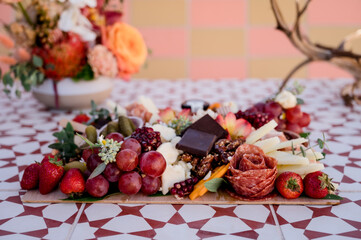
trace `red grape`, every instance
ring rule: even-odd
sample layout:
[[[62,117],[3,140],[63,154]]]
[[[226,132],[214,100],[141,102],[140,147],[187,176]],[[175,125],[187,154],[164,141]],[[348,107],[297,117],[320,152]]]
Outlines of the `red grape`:
[[[107,194],[109,187],[109,182],[101,175],[99,175],[95,177],[87,180],[86,183],[86,189],[89,194],[94,197],[102,197]]]
[[[115,141],[120,142],[124,141],[124,137],[121,133],[115,132],[113,132],[109,134],[106,136],[106,139],[113,139]]]
[[[252,106],[258,110],[258,111],[263,112],[264,112],[265,107],[265,103],[263,102],[259,102],[253,105],[255,106]]]
[[[287,130],[300,134],[298,133],[302,133],[302,129],[298,124],[292,123],[287,123],[286,130]]]
[[[92,153],[94,154],[91,154],[87,160],[87,167],[89,170],[89,171],[93,172],[96,167],[101,163],[104,162],[100,159],[102,158],[96,153]]]
[[[284,120],[278,119],[278,124],[276,128],[276,130],[281,131],[285,129],[286,129],[286,121]]]
[[[118,184],[118,187],[121,192],[128,195],[133,195],[137,193],[138,193],[142,186],[142,179],[140,175],[136,172],[134,171],[130,171],[132,172],[127,172],[122,174],[120,177]]]
[[[141,155],[140,160],[140,167],[141,171],[147,175],[154,177],[157,177],[162,175],[165,170],[166,166],[166,162],[162,154],[158,152],[154,151],[150,151]]]
[[[302,127],[307,127],[310,123],[311,122],[310,115],[304,112],[303,111],[302,116],[299,121],[298,124]]]
[[[140,155],[141,153],[141,146],[139,142],[135,139],[134,138],[130,138],[128,139],[127,139],[123,142],[121,146],[121,150],[128,149],[132,150],[138,154],[136,155]]]
[[[117,182],[119,180],[121,173],[120,169],[118,168],[116,163],[108,163],[104,171],[103,172],[104,177],[110,182]]]
[[[128,149],[124,149],[117,153],[116,158],[116,163],[119,169],[123,171],[131,171],[135,169],[137,167],[138,163],[139,162],[137,153],[132,150]]]
[[[268,102],[267,102],[264,107],[264,112],[270,114],[271,116],[271,118],[280,117],[278,116],[282,113],[282,109],[281,105],[276,102],[272,101]]]
[[[99,152],[99,148],[95,148],[91,149],[92,148],[86,148],[88,149],[84,149],[82,153],[82,157],[85,162],[87,162],[88,159],[90,155],[94,153],[98,154]]]
[[[286,112],[286,118],[288,122],[293,123],[298,123],[298,122],[302,116],[302,111],[301,113],[300,105],[297,105],[293,108],[287,109]]]
[[[146,175],[142,180],[142,185],[141,190],[144,194],[149,195],[154,194],[159,191],[161,185],[161,181],[160,177],[153,178],[153,177]]]

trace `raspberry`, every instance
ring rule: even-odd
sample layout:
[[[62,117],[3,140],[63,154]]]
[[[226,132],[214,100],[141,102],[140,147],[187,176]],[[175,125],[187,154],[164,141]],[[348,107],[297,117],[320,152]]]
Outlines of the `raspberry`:
[[[242,112],[243,111],[239,111],[236,113],[236,117],[237,119],[242,118],[246,120],[256,129],[257,129],[261,127],[270,121],[271,119],[269,114],[257,111],[254,111],[254,109],[247,109],[246,111]]]
[[[152,150],[156,150],[161,144],[160,132],[155,131],[151,128],[147,127],[143,127],[141,128],[137,128],[130,137],[135,139],[141,144],[143,153],[144,152],[147,152]]]

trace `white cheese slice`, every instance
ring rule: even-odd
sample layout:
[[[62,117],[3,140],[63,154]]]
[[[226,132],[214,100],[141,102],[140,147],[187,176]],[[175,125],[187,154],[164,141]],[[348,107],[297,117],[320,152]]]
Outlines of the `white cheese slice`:
[[[178,165],[167,165],[166,168],[161,177],[162,179],[162,192],[164,195],[168,193],[170,189],[174,186],[175,183],[180,182],[185,180],[185,176],[186,176],[185,170],[182,166]]]
[[[296,138],[298,139],[294,139],[278,143],[279,144],[275,145],[271,148],[270,148],[268,152],[271,152],[276,150],[281,149],[288,147],[292,147],[293,146],[295,148],[301,144],[307,142],[308,140],[304,138]]]
[[[271,121],[264,125],[260,128],[253,132],[247,137],[246,142],[248,144],[253,144],[267,134],[277,127],[278,124],[273,120],[271,120]]]
[[[309,164],[309,159],[300,155],[293,155],[292,153],[280,151],[272,151],[274,152],[267,153],[267,155],[276,159],[278,165],[304,165]]]
[[[277,166],[278,174],[288,171],[294,172],[302,176],[304,176],[311,172],[320,171],[324,169],[324,165],[321,163],[311,163],[313,164],[303,165],[279,165]]]
[[[276,145],[280,143],[280,141],[279,137],[272,137],[267,139],[255,142],[254,145],[260,147],[265,153],[270,152],[272,152],[268,149],[271,149]]]

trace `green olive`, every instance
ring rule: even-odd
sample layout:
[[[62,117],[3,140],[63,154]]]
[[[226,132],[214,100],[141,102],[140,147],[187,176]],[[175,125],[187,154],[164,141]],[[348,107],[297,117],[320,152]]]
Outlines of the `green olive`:
[[[95,127],[91,125],[90,125],[88,127],[87,125],[85,132],[88,140],[89,139],[92,143],[96,143],[97,141],[97,132]]]

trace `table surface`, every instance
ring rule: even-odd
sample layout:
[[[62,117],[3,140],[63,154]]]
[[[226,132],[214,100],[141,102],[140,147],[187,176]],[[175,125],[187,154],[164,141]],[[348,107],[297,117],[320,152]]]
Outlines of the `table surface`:
[[[307,87],[302,96],[305,101],[302,110],[311,114],[312,120],[308,130],[313,132],[310,138],[314,140],[326,133],[329,149],[324,163],[326,167],[325,171],[340,185],[340,195],[344,198],[339,206],[233,205],[162,205],[142,204],[138,205],[122,204],[77,204],[73,203],[55,204],[25,204],[20,200],[26,192],[20,189],[19,181],[26,166],[36,160],[41,161],[43,155],[50,152],[48,145],[54,141],[52,133],[58,130],[57,120],[64,118],[72,118],[77,112],[69,112],[49,110],[35,100],[30,94],[25,94],[21,100],[9,100],[1,94],[0,102],[0,239],[124,239],[257,239],[361,239],[361,109],[358,105],[355,109],[345,108],[339,95],[340,88],[351,80],[339,79],[337,80],[299,80]],[[204,80],[193,82],[188,80],[180,81],[159,80],[150,82],[143,80],[128,82],[117,81],[111,98],[123,106],[135,101],[139,95],[150,96],[159,108],[170,106],[179,109],[183,99],[199,98],[212,102],[235,101],[243,110],[252,104],[267,97],[276,91],[279,81],[273,80],[263,81],[255,79],[225,81]]]

